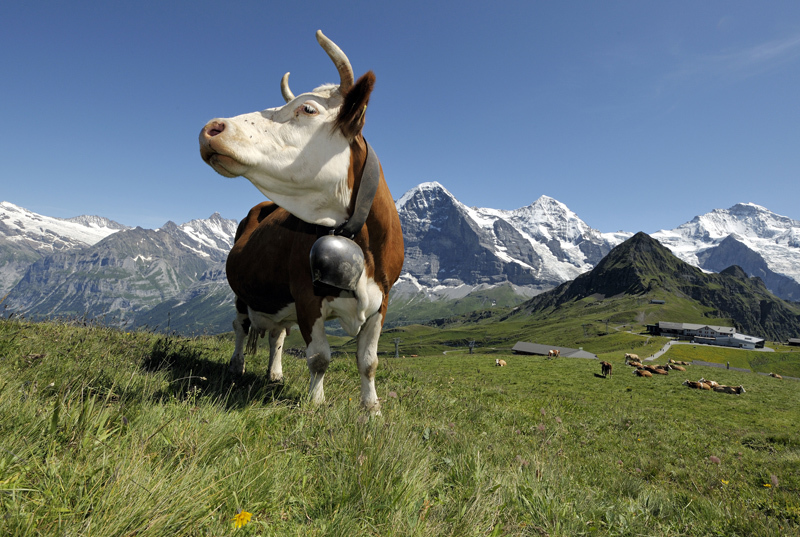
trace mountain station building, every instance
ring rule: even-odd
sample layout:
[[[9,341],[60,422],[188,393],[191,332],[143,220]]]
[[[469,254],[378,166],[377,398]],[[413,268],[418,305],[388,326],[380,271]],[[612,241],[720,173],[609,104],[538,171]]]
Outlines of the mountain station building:
[[[739,333],[732,327],[725,327],[699,324],[668,322],[660,322],[655,325],[647,325],[647,329],[650,334],[677,338],[681,340],[686,340],[700,344],[707,344],[747,349],[764,348],[765,339]]]

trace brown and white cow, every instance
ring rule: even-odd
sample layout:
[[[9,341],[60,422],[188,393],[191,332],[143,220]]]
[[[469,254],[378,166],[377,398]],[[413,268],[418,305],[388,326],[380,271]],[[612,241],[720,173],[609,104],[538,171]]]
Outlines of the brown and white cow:
[[[685,380],[682,384],[689,387],[689,388],[705,390],[712,390],[711,385],[706,383],[687,380]]]
[[[713,390],[717,392],[732,394],[740,395],[747,392],[742,385],[738,386],[717,385],[713,387]]]
[[[200,133],[201,158],[224,177],[244,176],[272,201],[255,206],[240,224],[226,265],[228,282],[236,295],[235,346],[229,369],[236,374],[244,373],[244,353],[253,349],[259,335],[269,334],[270,349],[269,378],[273,381],[283,380],[281,347],[288,329],[296,323],[306,343],[306,359],[310,374],[309,398],[316,403],[324,401],[323,379],[332,356],[323,325],[327,319],[338,318],[343,329],[358,340],[356,355],[361,381],[361,405],[375,414],[380,411],[374,380],[377,364],[377,344],[387,310],[389,291],[401,272],[404,256],[403,238],[398,213],[379,164],[373,166],[376,178],[362,181],[362,171],[369,166],[367,159],[370,149],[362,134],[365,114],[376,76],[370,71],[355,81],[351,64],[340,48],[318,30],[317,40],[338,68],[341,83],[324,85],[295,97],[289,88],[287,72],[280,85],[286,105],[229,118],[210,120]],[[364,222],[352,238],[364,254],[364,268],[352,294],[329,291],[325,297],[315,293],[309,259],[310,250],[317,239],[344,225],[363,205],[358,196],[362,184],[378,185]]]
[[[502,367],[507,365],[506,361],[501,359],[496,359],[496,364],[494,365]]]

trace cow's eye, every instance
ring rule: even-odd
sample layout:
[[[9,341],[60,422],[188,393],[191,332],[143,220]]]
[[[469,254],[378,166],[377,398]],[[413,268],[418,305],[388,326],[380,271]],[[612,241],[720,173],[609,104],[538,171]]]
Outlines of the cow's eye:
[[[304,104],[302,107],[302,112],[308,115],[314,115],[318,114],[318,110],[312,106],[308,104]]]

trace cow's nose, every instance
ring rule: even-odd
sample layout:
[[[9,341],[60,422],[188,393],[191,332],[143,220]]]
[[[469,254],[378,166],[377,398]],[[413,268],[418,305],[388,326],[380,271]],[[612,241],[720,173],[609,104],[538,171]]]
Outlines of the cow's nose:
[[[226,126],[225,122],[217,120],[211,120],[205,127],[203,131],[204,135],[208,138],[216,136],[220,134],[225,130]]]

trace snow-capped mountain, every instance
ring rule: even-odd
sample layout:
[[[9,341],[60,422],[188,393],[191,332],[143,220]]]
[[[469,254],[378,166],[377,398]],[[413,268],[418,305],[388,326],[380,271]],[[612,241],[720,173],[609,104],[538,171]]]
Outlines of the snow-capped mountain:
[[[478,288],[505,283],[513,285],[519,294],[530,296],[569,280],[590,269],[607,253],[632,234],[603,234],[591,228],[563,204],[544,195],[529,206],[510,211],[465,206],[438,182],[422,183],[405,193],[396,203],[403,229],[406,251],[404,271],[396,288],[399,294],[424,292],[432,296],[461,296]]]
[[[180,294],[210,274],[224,273],[224,261],[232,245],[237,223],[214,214],[209,219],[192,221],[179,226],[170,221],[155,231],[139,227],[122,229],[92,244],[84,244],[68,249],[64,248],[35,260],[26,267],[24,274],[7,295],[5,304],[13,310],[35,316],[87,316],[91,318],[105,317],[106,321],[120,324],[132,321],[136,314],[152,308]]]
[[[66,249],[81,245],[92,245],[109,235],[128,227],[103,217],[86,215],[65,219],[44,216],[4,201],[0,203],[0,237],[16,243],[26,242],[35,248],[42,251],[52,251]]]
[[[172,326],[192,333],[229,330],[233,297],[224,275],[224,261],[232,245],[238,222],[216,215],[178,225],[170,221],[157,230],[130,228],[101,217],[83,216],[67,219],[45,217],[6,202],[0,204],[0,285],[9,311],[35,315],[89,316],[163,327],[172,319]],[[531,297],[593,269],[610,250],[632,236],[632,232],[603,233],[590,227],[564,204],[544,195],[526,207],[509,211],[465,206],[441,185],[432,181],[409,190],[396,203],[405,235],[406,258],[403,273],[393,291],[393,309],[412,321],[418,320],[420,301],[461,298],[476,291],[482,293],[479,304],[490,303],[501,289],[508,296]],[[738,264],[749,276],[759,276],[774,295],[800,301],[800,222],[773,213],[755,204],[740,204],[728,209],[717,209],[670,230],[661,230],[652,236],[683,260],[711,272],[719,272]]]
[[[201,251],[210,250],[216,252],[221,252],[226,257],[233,244],[238,223],[236,221],[223,218],[219,213],[215,213],[207,219],[197,219],[183,224],[178,227],[198,244],[202,245]]]
[[[21,278],[29,265],[42,257],[56,252],[69,250],[95,244],[104,238],[126,228],[126,226],[99,216],[80,216],[68,219],[55,218],[38,214],[5,201],[0,203],[0,289],[0,297],[4,296]]]
[[[705,265],[711,254],[711,250],[718,247],[729,237],[737,241],[762,258],[769,271],[792,278],[795,282],[800,282],[800,221],[778,215],[761,206],[750,203],[740,203],[728,209],[716,209],[706,214],[696,217],[672,230],[661,230],[651,235],[672,250],[674,254],[686,262],[704,269],[716,270]]]

